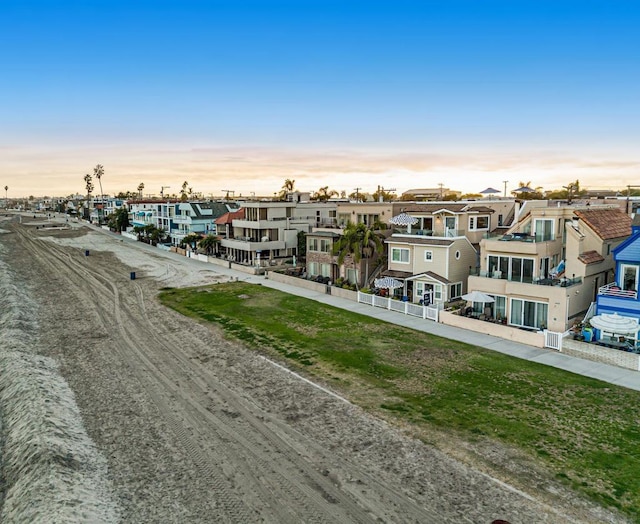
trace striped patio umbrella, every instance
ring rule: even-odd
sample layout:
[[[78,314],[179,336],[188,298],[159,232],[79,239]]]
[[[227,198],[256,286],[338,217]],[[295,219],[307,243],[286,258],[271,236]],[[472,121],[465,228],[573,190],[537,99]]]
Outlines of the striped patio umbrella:
[[[389,224],[401,226],[409,226],[415,224],[420,220],[411,216],[403,212],[389,220]]]

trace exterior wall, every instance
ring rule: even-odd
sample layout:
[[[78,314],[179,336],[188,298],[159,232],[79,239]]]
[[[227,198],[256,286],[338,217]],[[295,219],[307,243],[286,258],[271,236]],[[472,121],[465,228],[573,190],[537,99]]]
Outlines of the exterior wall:
[[[469,318],[457,315],[448,311],[439,311],[439,322],[444,324],[494,336],[508,340],[525,344],[540,348],[544,348],[544,335],[541,333],[522,330],[517,328]]]
[[[512,257],[517,257],[530,258],[534,259],[534,278],[541,278],[540,271],[540,260],[547,257],[553,260],[554,254],[559,261],[562,255],[562,245],[561,240],[538,242],[524,242],[516,240],[506,241],[491,239],[483,239],[480,243],[481,254],[480,263],[480,267],[481,271],[488,271],[488,259],[489,255]]]
[[[453,283],[462,282],[462,294],[468,292],[468,284],[469,268],[476,267],[477,257],[477,252],[467,239],[457,239],[455,243],[449,248],[449,262],[447,272],[441,275]],[[456,251],[460,251],[460,259],[456,260],[455,255]]]
[[[449,255],[449,246],[435,246],[421,245],[409,246],[406,244],[389,244],[389,247],[412,247],[414,255],[410,265],[410,269],[406,269],[414,274],[419,274],[424,272],[431,271],[446,278]],[[434,256],[431,262],[425,260],[425,253],[430,250]]]
[[[388,242],[388,269],[394,271],[413,272],[413,266],[415,259],[415,246],[409,245],[404,243]],[[398,248],[409,249],[409,263],[396,262],[392,260],[392,251],[393,247]],[[424,257],[424,250],[423,255]]]
[[[640,318],[640,301],[632,298],[625,298],[606,295],[598,295],[597,300],[597,314],[606,313],[612,313],[616,312],[621,315]]]
[[[562,344],[562,352],[568,355],[616,366],[636,371],[640,371],[640,355],[636,354],[573,340],[569,338],[564,338]]]
[[[394,213],[394,207],[398,203],[382,202],[384,203],[370,202],[365,202],[359,203],[351,202],[347,203],[343,202],[337,202],[337,216],[339,225],[346,225],[346,222],[341,224],[340,215],[348,215],[351,222],[358,223],[357,216],[362,215],[371,216],[378,215],[379,221],[386,224],[394,216],[400,212]],[[373,225],[368,223],[367,225]]]
[[[295,277],[272,271],[268,271],[265,276],[271,280],[310,290],[316,291],[319,293],[326,293],[327,289],[327,285]],[[343,298],[357,302],[357,292],[332,286],[330,286],[330,295]]]
[[[589,282],[567,287],[538,285],[505,280],[506,279],[489,278],[474,276],[470,276],[468,283],[469,290],[476,290],[493,295],[507,296],[507,315],[510,313],[511,302],[512,298],[548,303],[548,309],[547,328],[552,331],[563,332],[567,330],[571,323],[570,319],[587,310],[592,300],[592,291],[593,283]]]
[[[293,211],[293,218],[296,222],[301,220],[307,223],[313,227],[337,227],[337,202],[305,202],[297,204]]]

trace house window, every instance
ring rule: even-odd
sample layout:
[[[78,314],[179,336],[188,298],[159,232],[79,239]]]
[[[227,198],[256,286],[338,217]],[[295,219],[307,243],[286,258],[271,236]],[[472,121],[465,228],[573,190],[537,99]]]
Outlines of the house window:
[[[425,251],[425,261],[429,262],[433,261],[433,252],[431,251]]]
[[[321,263],[320,266],[320,274],[324,277],[331,277],[331,264]]]
[[[498,216],[498,226],[502,226],[503,224],[503,216],[504,215],[500,214]]]
[[[462,293],[462,284],[463,283],[460,282],[453,284],[450,285],[450,293],[449,300],[460,297]]]
[[[494,297],[495,301],[493,305],[494,313],[495,318],[501,320],[507,318],[506,297],[497,295],[491,295]]]
[[[443,292],[443,288],[441,284],[434,284],[420,281],[416,281],[416,294],[424,300],[426,305],[433,302],[442,301]]]
[[[622,264],[621,269],[623,281],[622,280],[621,286],[623,290],[632,291],[638,291],[638,266]]]
[[[510,324],[518,326],[542,329],[546,328],[547,324],[548,304],[539,302],[528,301],[519,299],[511,299],[511,306]]]
[[[421,217],[420,216],[418,226],[419,224],[419,229],[424,231],[428,231],[429,232],[424,234],[431,234],[433,230],[433,217]]]
[[[347,277],[347,281],[351,284],[356,284],[357,280],[357,270],[352,268],[348,268],[346,273]]]
[[[409,249],[403,248],[392,248],[391,253],[391,258],[393,262],[405,263],[408,264],[409,262]]]
[[[315,276],[319,274],[318,268],[319,264],[316,262],[311,262],[309,263],[308,264],[308,271],[310,276]]]
[[[456,260],[459,260],[461,255],[460,251],[458,250],[456,250],[454,255]]]
[[[469,216],[469,230],[472,231],[489,230],[489,215],[480,215],[478,216]]]
[[[309,241],[308,250],[314,252],[318,252],[329,253],[331,249],[331,241],[327,239],[310,238]]]
[[[346,224],[350,222],[351,218],[350,214],[346,213],[340,213],[338,216],[338,224],[342,227],[346,226]]]
[[[490,255],[488,258],[488,276],[496,278],[501,278],[520,282],[531,283],[533,280],[534,259],[514,257],[510,257]]]
[[[550,219],[535,219],[534,223],[535,241],[547,241],[554,240],[554,220]]]

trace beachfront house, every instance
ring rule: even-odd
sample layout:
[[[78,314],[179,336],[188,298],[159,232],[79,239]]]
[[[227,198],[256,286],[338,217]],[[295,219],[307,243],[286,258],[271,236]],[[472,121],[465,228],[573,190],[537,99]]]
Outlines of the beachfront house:
[[[612,252],[630,233],[630,217],[615,206],[571,206],[548,202],[538,202],[532,207],[523,207],[515,225],[504,234],[490,235],[480,241],[480,267],[474,270],[468,280],[468,291],[479,291],[492,296],[495,302],[485,305],[489,310],[487,319],[527,329],[537,330],[546,328],[552,331],[563,332],[569,328],[574,318],[586,312],[596,297],[599,288],[611,281],[614,264]]]
[[[640,215],[636,215],[633,222],[631,235],[616,247],[612,251],[615,262],[615,277],[613,281],[598,288],[596,303],[596,315],[605,313],[609,314],[616,313],[622,316],[636,319],[640,321],[640,301],[638,292],[640,283]]]
[[[202,202],[196,201],[194,202],[180,202],[176,204],[174,208],[175,212],[172,222],[172,226],[170,232],[172,244],[176,246],[182,242],[182,239],[191,234],[210,235],[218,235],[216,220],[228,212],[238,209],[236,205],[228,202],[204,201]]]
[[[249,265],[275,264],[279,261],[289,260],[297,254],[298,232],[308,233],[317,224],[328,223],[335,219],[335,203],[300,203],[281,201],[247,201],[240,204],[245,216],[239,218],[233,218],[227,228],[227,233],[221,242],[221,246],[230,260]]]

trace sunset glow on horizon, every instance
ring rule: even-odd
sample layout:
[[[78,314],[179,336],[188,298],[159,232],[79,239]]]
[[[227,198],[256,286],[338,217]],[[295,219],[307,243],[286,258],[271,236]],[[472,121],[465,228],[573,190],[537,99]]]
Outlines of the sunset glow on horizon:
[[[83,175],[99,163],[105,165],[104,193],[132,192],[142,182],[147,194],[159,194],[163,185],[176,194],[185,179],[196,193],[222,197],[223,190],[267,196],[280,190],[285,179],[294,179],[300,191],[314,191],[323,186],[350,193],[357,187],[373,193],[379,185],[398,190],[443,186],[469,194],[490,187],[512,191],[522,181],[551,191],[578,179],[584,188],[619,189],[639,181],[640,108],[637,27],[640,20],[640,6],[630,1],[547,2],[468,1],[331,2],[157,0],[72,2],[68,0],[4,1],[0,7],[0,43],[6,52],[0,55],[2,126],[0,130],[0,186],[9,186],[9,197],[84,193]]]

